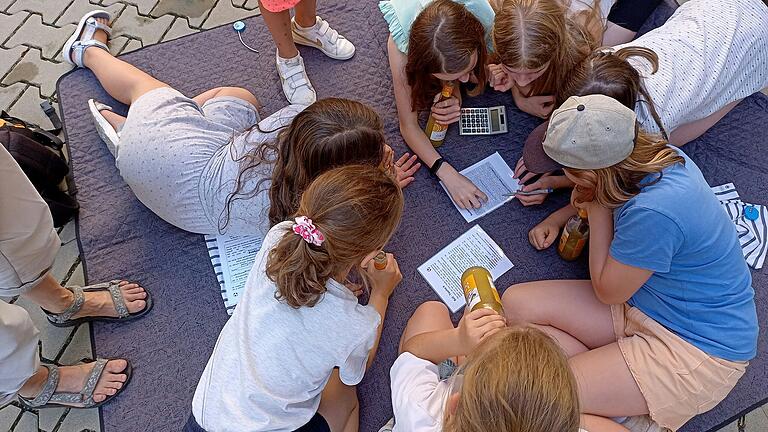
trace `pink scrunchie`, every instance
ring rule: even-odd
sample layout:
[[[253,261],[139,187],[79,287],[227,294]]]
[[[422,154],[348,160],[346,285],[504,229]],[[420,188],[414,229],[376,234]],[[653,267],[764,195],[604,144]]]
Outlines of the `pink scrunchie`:
[[[320,247],[325,239],[324,236],[313,223],[312,220],[304,216],[295,217],[295,224],[291,227],[294,233],[301,236],[306,242]]]

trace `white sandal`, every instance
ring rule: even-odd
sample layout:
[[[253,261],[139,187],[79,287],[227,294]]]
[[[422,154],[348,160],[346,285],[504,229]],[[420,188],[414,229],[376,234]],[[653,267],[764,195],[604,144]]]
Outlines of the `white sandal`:
[[[92,116],[98,133],[102,140],[106,143],[108,148],[114,157],[117,157],[117,148],[120,138],[119,131],[114,128],[100,112],[105,110],[110,111],[114,111],[111,106],[101,103],[93,99],[88,99],[88,106]]]
[[[88,13],[81,18],[74,32],[63,46],[62,51],[62,56],[65,62],[80,67],[84,67],[83,58],[86,49],[90,47],[97,47],[109,52],[107,45],[93,38],[96,31],[101,30],[107,33],[108,37],[111,36],[111,28],[97,21],[96,18],[105,18],[111,21],[111,14],[103,10],[97,10]]]

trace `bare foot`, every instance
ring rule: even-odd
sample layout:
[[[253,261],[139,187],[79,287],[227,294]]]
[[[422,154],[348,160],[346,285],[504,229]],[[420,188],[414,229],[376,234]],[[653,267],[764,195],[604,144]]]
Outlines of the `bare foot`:
[[[123,386],[128,377],[124,372],[127,366],[127,361],[120,359],[108,361],[93,393],[93,400],[97,403],[104,401],[107,397],[115,395]],[[63,366],[59,368],[60,375],[56,393],[79,393],[83,388],[89,373],[94,368],[95,362],[71,366]],[[49,373],[47,367],[40,367],[35,374],[22,387],[19,391],[19,395],[28,399],[34,398],[41,392]],[[78,407],[74,404],[69,406]]]
[[[118,315],[111,297],[109,291],[99,291],[95,292],[85,292],[85,301],[80,311],[79,310],[71,319],[94,316],[98,316],[117,317]],[[126,281],[120,281],[119,286],[121,291],[127,308],[130,313],[138,313],[146,307],[146,300],[147,294],[144,288],[135,283],[130,283]]]

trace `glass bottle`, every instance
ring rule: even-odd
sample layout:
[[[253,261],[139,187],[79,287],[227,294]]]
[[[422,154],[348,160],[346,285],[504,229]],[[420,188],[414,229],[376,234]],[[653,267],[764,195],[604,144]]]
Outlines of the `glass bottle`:
[[[499,294],[494,284],[490,273],[485,267],[474,266],[466,270],[461,276],[461,280],[466,302],[468,310],[473,311],[482,308],[492,309],[500,315],[504,315],[503,307],[501,303]]]
[[[442,145],[444,141],[448,129],[448,125],[444,125],[436,122],[431,112],[426,125],[425,132],[432,145],[436,148]],[[438,102],[444,101],[451,97],[454,88],[454,84],[451,80],[450,82],[444,82]]]
[[[585,210],[579,209],[576,215],[570,217],[567,222],[563,230],[558,247],[558,252],[563,259],[567,261],[572,261],[576,259],[580,256],[589,237],[589,228],[587,214]]]
[[[387,267],[387,263],[388,261],[386,253],[384,251],[380,251],[374,258],[374,268],[378,270],[383,270]]]

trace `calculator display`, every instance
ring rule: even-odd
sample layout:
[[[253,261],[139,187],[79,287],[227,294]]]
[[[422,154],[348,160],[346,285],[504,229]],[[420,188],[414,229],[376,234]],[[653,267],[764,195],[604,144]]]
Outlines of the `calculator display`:
[[[495,131],[500,129],[499,113],[498,110],[491,110],[490,112],[491,126],[491,130]]]

